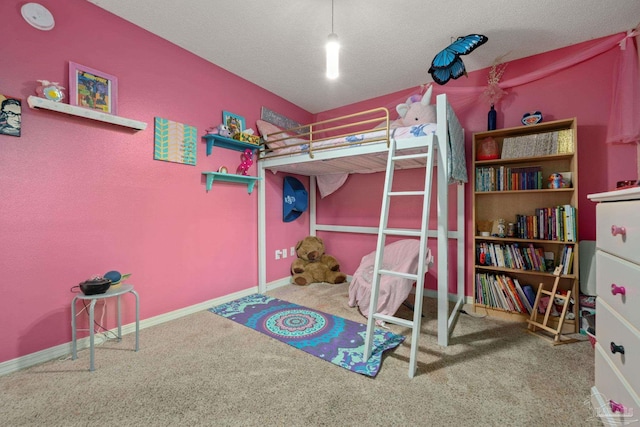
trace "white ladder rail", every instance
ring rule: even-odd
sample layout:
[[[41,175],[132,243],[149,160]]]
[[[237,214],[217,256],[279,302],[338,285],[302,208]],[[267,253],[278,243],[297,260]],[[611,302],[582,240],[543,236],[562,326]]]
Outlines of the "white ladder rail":
[[[430,208],[430,194],[432,186],[434,155],[434,136],[429,138],[426,147],[426,152],[416,154],[396,156],[396,142],[393,138],[390,145],[383,196],[372,285],[370,306],[365,342],[364,357],[366,361],[372,354],[374,332],[377,320],[399,325],[412,329],[410,357],[408,376],[413,379],[417,368],[417,359],[421,326],[422,310],[428,246],[428,227]],[[390,275],[416,280],[416,286],[413,321],[392,316],[377,313],[379,291],[381,275]],[[384,250],[387,235],[420,237],[419,257],[417,275],[383,269]],[[420,230],[394,229],[388,228],[389,205],[391,198],[398,196],[423,196],[423,204]],[[424,191],[412,191],[392,192],[395,162],[400,160],[414,158],[426,157]]]

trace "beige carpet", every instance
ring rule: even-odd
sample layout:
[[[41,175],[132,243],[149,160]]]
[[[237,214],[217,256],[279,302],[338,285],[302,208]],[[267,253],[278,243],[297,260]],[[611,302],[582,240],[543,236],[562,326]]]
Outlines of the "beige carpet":
[[[546,341],[525,332],[525,325],[462,314],[448,347],[438,347],[436,337],[435,301],[426,298],[417,376],[408,379],[409,342],[387,353],[377,377],[373,379],[351,372],[282,343],[229,320],[205,311],[140,331],[140,352],[133,352],[134,336],[130,333],[121,342],[109,341],[96,348],[96,371],[88,372],[89,351],[80,351],[78,360],[56,360],[0,377],[0,422],[5,426],[394,426],[569,426],[598,425],[588,401],[594,378],[594,352],[588,341],[553,347]],[[356,310],[347,306],[348,285],[313,284],[307,287],[287,286],[268,292],[272,296],[358,321],[365,321]],[[402,307],[397,315],[411,317],[409,309]],[[402,327],[392,326],[394,332],[409,334]]]

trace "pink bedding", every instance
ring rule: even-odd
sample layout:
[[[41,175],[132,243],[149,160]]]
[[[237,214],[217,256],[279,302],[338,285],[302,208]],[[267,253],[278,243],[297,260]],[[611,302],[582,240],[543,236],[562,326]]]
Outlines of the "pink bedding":
[[[385,247],[383,264],[382,269],[397,271],[413,274],[417,274],[420,241],[415,239],[405,239],[390,244]],[[349,307],[359,307],[360,312],[365,316],[369,314],[371,291],[375,258],[375,251],[363,257],[359,266],[354,275],[349,287]],[[415,281],[408,279],[386,275],[381,277],[377,312],[386,315],[394,315],[402,303],[406,300],[412,289]],[[427,248],[427,265],[432,262],[432,256]]]

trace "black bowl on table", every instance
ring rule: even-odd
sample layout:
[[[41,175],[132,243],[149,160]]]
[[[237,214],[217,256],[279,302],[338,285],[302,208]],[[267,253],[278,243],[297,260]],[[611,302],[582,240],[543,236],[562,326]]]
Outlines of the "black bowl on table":
[[[88,280],[79,284],[81,291],[86,295],[94,295],[106,293],[111,285],[111,280],[107,279],[95,279],[93,280]]]

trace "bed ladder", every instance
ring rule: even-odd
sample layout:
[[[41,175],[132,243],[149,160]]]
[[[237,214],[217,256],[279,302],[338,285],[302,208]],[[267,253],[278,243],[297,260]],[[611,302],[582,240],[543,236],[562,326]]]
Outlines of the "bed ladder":
[[[368,360],[372,353],[375,329],[377,320],[406,327],[412,330],[409,370],[408,374],[410,378],[414,377],[417,366],[417,356],[420,336],[426,262],[430,205],[434,157],[434,137],[427,140],[426,150],[419,153],[411,154],[396,155],[397,144],[394,138],[390,138],[390,145],[388,157],[377,243],[371,292],[371,299],[365,340],[364,359]],[[383,314],[377,312],[381,275],[388,275],[416,280],[416,286],[413,321]],[[420,241],[419,257],[417,274],[412,274],[384,269],[383,261],[385,245],[387,236],[396,236],[419,237]],[[414,197],[419,196],[423,197],[421,229],[388,229],[388,221],[390,202],[393,197]],[[424,189],[416,191],[392,191],[393,185],[393,177],[396,170],[396,162],[412,159],[424,159],[426,164]]]

